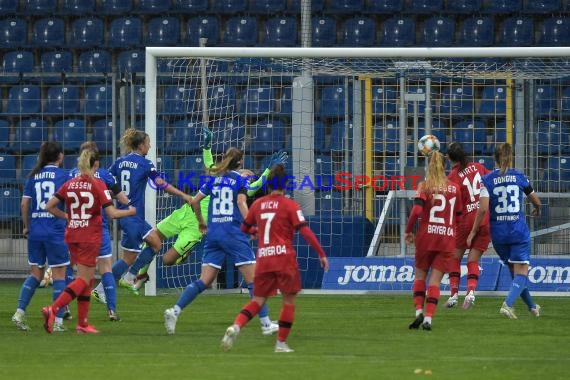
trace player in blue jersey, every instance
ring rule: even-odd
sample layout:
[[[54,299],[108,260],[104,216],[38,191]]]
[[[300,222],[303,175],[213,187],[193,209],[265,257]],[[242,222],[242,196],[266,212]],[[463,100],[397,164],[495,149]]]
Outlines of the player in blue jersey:
[[[136,208],[137,215],[120,219],[119,223],[122,230],[121,246],[123,251],[122,259],[118,260],[113,266],[112,270],[115,279],[119,281],[119,285],[137,293],[133,286],[136,275],[127,272],[128,268],[135,262],[138,254],[145,255],[153,255],[160,251],[161,245],[161,239],[158,234],[145,220],[145,191],[148,180],[152,180],[157,189],[161,189],[173,195],[179,196],[185,203],[191,203],[192,197],[164,181],[157,172],[153,163],[145,157],[150,148],[150,141],[147,133],[129,127],[122,137],[121,142],[129,153],[119,158],[112,164],[110,171],[118,180],[122,190],[130,200],[130,204]],[[118,204],[118,209],[127,209],[127,206]],[[142,243],[146,242],[146,246],[141,250]]]
[[[98,285],[102,288],[99,291],[103,293],[106,301],[108,315],[109,321],[119,321],[120,319],[116,311],[116,293],[115,280],[112,271],[112,247],[107,214],[102,212],[102,220],[103,232],[100,251],[97,262],[98,269],[101,276],[101,281]],[[104,182],[107,188],[111,192],[112,196],[124,205],[128,205],[129,200],[114,177],[107,169],[99,167],[94,173],[94,177],[99,179]],[[89,149],[98,154],[98,149],[96,143],[92,141],[88,141],[81,144],[79,152],[81,154],[85,150]],[[75,168],[70,171],[70,177],[74,178],[81,175],[79,168]],[[98,297],[98,289],[94,289],[92,293],[94,298],[98,300],[103,297]]]
[[[47,263],[51,267],[53,280],[53,300],[57,299],[66,286],[65,276],[67,267],[71,263],[67,245],[64,241],[64,234],[67,221],[56,218],[46,210],[46,204],[51,197],[68,180],[68,172],[60,168],[64,155],[61,145],[56,142],[45,142],[40,146],[38,161],[27,178],[21,203],[21,209],[23,224],[23,234],[28,240],[28,262],[31,269],[30,274],[25,280],[20,291],[17,309],[12,319],[17,328],[25,331],[29,330],[25,317],[25,311],[42,279],[43,279]],[[58,332],[64,331],[63,318],[64,308],[56,316],[54,331]]]
[[[539,216],[541,203],[525,175],[512,167],[513,153],[511,145],[506,143],[498,146],[494,155],[498,168],[483,177],[478,212],[467,241],[468,246],[470,246],[486,213],[490,211],[490,223],[491,237],[494,248],[503,263],[509,265],[513,281],[507,296],[500,309],[500,313],[510,319],[517,319],[513,306],[516,299],[520,296],[523,300],[532,314],[538,317],[540,313],[540,306],[534,303],[527,286],[531,247],[531,239],[523,208],[523,193],[527,196],[534,207],[530,215]]]
[[[202,186],[192,202],[192,207],[197,218],[200,230],[204,233],[208,232],[204,246],[200,279],[187,286],[173,307],[164,311],[165,326],[168,334],[174,334],[177,320],[182,310],[192,302],[201,293],[213,283],[222,267],[227,255],[231,256],[242,275],[251,296],[253,295],[253,279],[255,267],[255,255],[250,244],[248,235],[241,231],[240,226],[248,212],[247,199],[247,178],[243,178],[238,171],[241,167],[243,155],[242,151],[236,148],[230,148],[226,152],[222,161],[210,170],[216,176]],[[263,335],[270,335],[278,331],[278,325],[270,320],[265,304],[259,313],[261,326]],[[207,226],[200,208],[200,201],[210,195]]]

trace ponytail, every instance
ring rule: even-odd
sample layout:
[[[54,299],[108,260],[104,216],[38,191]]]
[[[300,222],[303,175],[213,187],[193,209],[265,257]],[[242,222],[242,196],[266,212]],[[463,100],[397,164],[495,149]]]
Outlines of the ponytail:
[[[93,168],[96,161],[99,161],[99,156],[98,152],[88,149],[84,149],[81,153],[78,160],[78,167],[82,175],[86,175],[91,176],[93,175]]]
[[[499,145],[496,149],[494,154],[494,158],[500,170],[501,175],[504,175],[511,167],[512,169],[513,155],[512,146],[508,143],[504,143]]]
[[[29,174],[30,178],[41,171],[44,166],[50,163],[55,163],[59,160],[60,156],[63,152],[62,146],[58,142],[50,141],[46,141],[41,144],[36,164],[33,168]]]

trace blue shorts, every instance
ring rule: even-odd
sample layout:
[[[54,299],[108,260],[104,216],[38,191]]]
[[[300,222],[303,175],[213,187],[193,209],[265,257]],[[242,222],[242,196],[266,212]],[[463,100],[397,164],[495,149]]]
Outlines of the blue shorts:
[[[506,263],[529,264],[530,260],[531,245],[530,241],[523,242],[514,244],[502,244],[493,242],[493,246],[499,257],[502,262],[506,264]]]
[[[211,239],[207,238],[204,245],[202,265],[207,265],[219,269],[221,269],[227,255],[234,259],[235,265],[237,267],[248,264],[255,264],[255,255],[253,251],[248,238],[246,234],[241,233],[238,235],[228,235],[223,239],[212,241]]]
[[[107,258],[112,256],[112,247],[110,233],[109,229],[106,227],[104,227],[102,233],[101,247],[99,253],[98,258]]]
[[[127,217],[119,219],[119,223],[122,230],[121,246],[123,250],[139,253],[141,250],[141,246],[145,238],[152,230],[150,224],[140,217],[135,215],[136,216]]]
[[[46,265],[46,260],[50,267],[58,267],[70,265],[70,258],[68,246],[65,242],[51,242],[32,240],[28,240],[28,261],[29,265],[35,265],[41,268]]]

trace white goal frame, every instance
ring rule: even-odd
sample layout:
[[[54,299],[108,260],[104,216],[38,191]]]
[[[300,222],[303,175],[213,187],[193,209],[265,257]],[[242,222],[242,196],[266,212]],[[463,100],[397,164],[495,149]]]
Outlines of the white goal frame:
[[[153,162],[157,160],[156,141],[157,92],[157,59],[171,57],[236,58],[253,58],[257,57],[274,58],[374,58],[408,59],[477,58],[570,58],[570,47],[477,47],[443,48],[323,48],[296,47],[292,48],[266,47],[146,47],[145,61],[145,129],[151,140],[151,148],[146,157]],[[152,226],[156,225],[156,191],[147,186],[145,211],[146,219]],[[145,294],[151,296],[156,295],[156,267],[154,259],[148,270],[151,279],[146,285]]]

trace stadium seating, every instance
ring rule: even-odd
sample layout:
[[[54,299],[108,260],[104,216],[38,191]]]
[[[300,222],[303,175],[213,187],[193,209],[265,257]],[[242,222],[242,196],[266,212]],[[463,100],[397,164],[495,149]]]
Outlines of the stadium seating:
[[[250,151],[254,153],[270,153],[285,148],[285,129],[283,123],[279,120],[259,120],[251,131],[251,138]]]
[[[558,13],[561,9],[560,0],[525,0],[523,6],[524,12],[532,14],[545,14]]]
[[[570,46],[570,18],[565,17],[556,16],[543,20],[540,30],[539,45],[544,46]]]
[[[105,30],[104,24],[102,19],[95,17],[90,17],[86,18],[81,18],[74,20],[71,26],[70,42],[68,46],[72,47],[85,49],[86,48],[94,48],[103,46],[104,42]]]
[[[493,45],[495,37],[495,24],[493,18],[488,16],[484,16],[480,17],[475,17],[464,20],[460,28],[459,39],[460,46],[469,46],[480,47]]]
[[[426,89],[424,85],[411,85],[407,87],[406,92],[408,94],[425,94]],[[431,92],[431,108],[434,109],[434,102],[441,97],[439,93],[437,88],[432,87]],[[421,101],[421,99],[418,103],[418,112],[421,114],[425,112],[426,101]],[[407,101],[407,107],[408,113],[412,115],[414,112],[414,106],[413,101]]]
[[[158,0],[140,0],[137,2],[135,2],[135,6],[133,10],[135,12],[143,14],[162,14],[166,13],[170,11],[170,1]]]
[[[351,150],[352,148],[352,132],[353,124],[349,122],[339,121],[340,122],[333,123],[331,127],[330,150],[333,152],[338,152],[342,151],[346,149]]]
[[[287,4],[287,0],[250,0],[249,9],[250,12],[257,13],[275,14],[277,13],[284,12],[286,8]]]
[[[162,119],[155,119],[156,133],[156,147],[159,152],[164,152],[168,142],[167,129],[167,123]],[[145,119],[140,119],[135,121],[134,125],[135,129],[145,131]],[[180,144],[180,141],[177,142]]]
[[[326,16],[322,16],[318,17],[312,17],[312,46],[317,47],[331,47],[337,44],[337,22],[334,18]]]
[[[189,119],[182,119],[172,123],[172,134],[171,143],[167,149],[168,153],[183,154],[190,154],[194,153],[197,154],[201,152],[202,130],[202,123]],[[184,140],[184,144],[179,143]]]
[[[78,165],[78,158],[79,156],[75,154],[65,154],[63,162],[62,167],[67,170],[70,170],[77,167]]]
[[[156,165],[157,171],[165,174],[166,176],[165,180],[171,184],[178,185],[178,179],[176,175],[175,161],[173,156],[165,155],[156,157]]]
[[[268,114],[275,112],[275,89],[270,86],[251,86],[246,89],[240,102],[239,112],[248,115]]]
[[[502,46],[530,46],[534,45],[534,22],[532,18],[524,17],[512,17],[503,20],[499,25],[499,29],[497,43]]]
[[[23,184],[27,178],[29,174],[36,164],[38,159],[38,155],[36,154],[29,154],[27,155],[23,155],[21,159],[21,170],[20,175],[21,183]]]
[[[537,116],[547,116],[555,114],[557,111],[557,100],[556,91],[554,87],[550,85],[546,84],[536,84],[534,88],[534,111]]]
[[[54,114],[65,115],[79,113],[80,111],[80,99],[81,99],[79,87],[75,86],[64,85],[62,86],[53,86],[48,88],[45,106],[45,113],[50,114]]]
[[[337,85],[335,86],[326,86],[322,88],[318,111],[318,116],[326,118],[335,118],[344,117],[345,113],[345,99],[346,95],[344,85]],[[352,109],[352,95],[349,89],[348,102],[349,109]]]
[[[72,73],[73,69],[73,59],[71,51],[62,50],[64,51],[49,51],[42,53],[40,60],[40,67],[43,74],[54,73]],[[44,79],[49,79],[49,77],[44,77]]]
[[[86,135],[86,129],[84,121],[81,119],[63,119],[55,123],[54,126],[53,140],[60,143],[66,153],[78,152],[82,143],[87,140]]]
[[[9,18],[11,17],[0,20],[0,48],[21,48],[26,46],[28,38],[27,29],[27,23],[26,19],[22,18]]]
[[[134,85],[132,94],[134,102],[134,111],[136,115],[144,114],[145,110],[145,97],[146,91],[145,86],[141,85]],[[131,108],[132,101],[129,101],[127,105],[127,109],[130,114]],[[129,98],[131,94],[129,90]]]
[[[447,138],[449,130],[446,121],[440,119],[434,118],[431,122],[430,134],[432,134],[436,136],[440,142],[441,146],[441,150],[444,154],[447,150]],[[425,125],[425,120],[420,120],[418,124],[418,138],[419,138],[426,134]],[[417,149],[416,143],[414,140],[413,145],[413,150]]]
[[[297,19],[294,17],[273,17],[265,20],[265,30],[264,45],[276,47],[292,47],[298,45],[298,40]]]
[[[215,13],[224,14],[234,14],[244,12],[247,10],[247,0],[218,0],[213,3],[213,9],[212,9]]]
[[[20,114],[27,115],[41,112],[41,91],[39,86],[33,85],[15,85],[9,89],[6,112],[10,114]]]
[[[280,113],[286,116],[291,117],[292,115],[292,87],[288,86],[284,86],[282,90],[281,95],[279,99],[280,107]]]
[[[355,17],[353,18],[348,18],[343,24],[341,29],[342,37],[342,45],[349,47],[371,47],[376,45],[376,23],[374,19],[369,17]]]
[[[236,104],[235,90],[232,86],[228,85],[219,85],[212,87],[208,88],[208,106],[210,115],[215,116],[215,115],[224,116],[229,112],[233,110]]]
[[[343,193],[339,191],[331,190],[324,190],[332,185],[326,182],[322,184],[323,190],[319,192],[315,193],[315,211],[317,215],[330,216],[338,216],[342,215],[343,209]],[[329,177],[327,176],[322,180],[329,181]],[[317,187],[317,183],[313,184]]]
[[[314,120],[314,148],[316,152],[321,153],[330,153],[330,145],[327,140],[326,131],[326,126],[323,122],[319,120]]]
[[[381,46],[396,47],[407,47],[415,45],[416,27],[414,19],[410,17],[394,17],[388,19],[385,21],[381,31],[382,35],[381,42]]]
[[[462,13],[471,14],[479,12],[482,6],[482,0],[455,0],[451,1],[446,1],[446,11],[453,13]]]
[[[0,13],[5,15],[14,14],[18,12],[19,10],[20,1],[18,0],[2,0],[4,1],[0,1]]]
[[[350,15],[360,13],[364,6],[365,0],[331,0],[328,4],[325,9],[327,13],[336,13]]]
[[[397,90],[395,86],[387,85],[372,85],[372,110],[373,114],[378,115],[387,114],[391,114],[396,112],[397,99]]]
[[[100,119],[93,122],[92,127],[93,132],[92,139],[97,145],[98,148],[101,153],[111,153],[113,148],[112,143],[112,131],[113,133],[112,121],[107,119]],[[117,146],[119,146],[119,141],[118,130],[117,132],[116,138]]]
[[[145,69],[145,50],[129,50],[120,52],[117,57],[117,68],[120,73],[144,73]]]
[[[114,15],[129,14],[133,7],[133,0],[101,0],[97,2],[99,3],[98,12],[104,15]]]
[[[490,86],[485,86],[481,94],[481,100],[479,110],[479,115],[504,115],[506,111],[506,98],[507,90],[506,85],[492,85]]]
[[[440,106],[440,112],[446,114],[472,114],[475,106],[474,99],[475,101],[474,89],[470,84],[466,83],[465,85],[459,85],[451,87],[445,87],[443,90]]]
[[[484,121],[476,119],[474,120],[463,120],[454,124],[452,130],[452,141],[461,143],[466,153],[471,156],[484,153],[486,150],[487,144],[486,125]]]
[[[4,187],[0,189],[0,221],[5,222],[13,222],[20,219],[20,201],[22,197],[22,193],[18,188],[12,187]]]
[[[570,188],[570,156],[561,156],[557,157],[548,157],[548,168],[545,172],[544,178],[547,182],[547,189],[550,191],[556,191],[567,192]]]
[[[566,153],[570,150],[568,139],[570,131],[566,123],[559,121],[538,121],[534,134],[535,148],[535,153],[539,155],[557,155],[561,153]]]
[[[311,13],[319,13],[323,11],[325,7],[325,0],[311,0]],[[290,0],[288,5],[287,10],[288,11],[295,14],[300,14],[301,10],[301,1],[303,0]]]
[[[34,70],[34,54],[30,51],[7,51],[3,56],[2,67],[4,74],[11,73],[17,74],[30,73]],[[2,79],[7,82],[11,80],[9,80],[8,76],[4,76]],[[19,78],[15,78],[16,81]]]
[[[58,2],[58,0],[27,0],[23,2],[23,9],[22,9],[25,14],[32,15],[51,15],[56,13]]]
[[[93,51],[87,51],[80,54],[78,61],[79,73],[92,74],[106,74],[111,73],[112,69],[112,60],[111,55],[108,51],[104,50],[95,50]],[[103,76],[94,76],[94,80],[100,80]]]
[[[147,22],[147,33],[146,46],[175,46],[179,44],[180,40],[180,25],[178,17],[158,17],[152,19]]]
[[[483,2],[483,11],[488,13],[499,14],[517,13],[522,10],[522,6],[523,0],[488,0]]]
[[[195,110],[196,89],[185,88],[180,85],[170,85],[165,87],[164,92],[164,104],[162,113],[170,115],[185,115],[191,113]]]
[[[185,13],[197,14],[204,13],[208,10],[209,6],[209,0],[174,0],[173,9],[176,13],[182,13],[187,14]]]
[[[495,163],[493,157],[487,156],[483,156],[485,157],[479,157],[474,159],[474,162],[476,162],[482,165],[489,170],[493,170],[495,167]]]
[[[315,173],[314,182],[315,188],[322,190],[330,188],[334,183],[334,174],[332,159],[329,155],[316,155],[315,158],[314,175]],[[316,204],[316,210],[320,210],[319,209]],[[316,194],[321,196],[324,194]],[[337,208],[338,211],[342,208]]]
[[[110,85],[102,84],[85,85],[84,94],[85,103],[84,106],[84,110],[87,115],[110,115],[112,110],[112,89]]]
[[[194,155],[187,155],[180,160],[179,165],[179,169],[175,176],[177,185],[180,189],[184,182],[184,191],[188,191],[193,192],[199,189],[200,185],[200,177],[204,176],[206,175],[204,162],[202,154],[196,154]],[[179,178],[183,178],[183,182],[179,182]],[[190,187],[189,183],[194,185]]]
[[[561,88],[561,113],[564,117],[570,115],[570,86],[566,86]]]
[[[109,35],[108,46],[114,48],[123,48],[121,49],[140,46],[142,41],[142,28],[143,28],[141,19],[137,17],[120,17],[111,21],[109,28]]]
[[[200,16],[196,17],[193,17],[188,20],[186,35],[186,44],[190,46],[200,46],[199,38],[207,38],[207,46],[214,46],[219,43],[220,35],[220,24],[218,18],[214,16]]]
[[[445,17],[433,17],[424,21],[421,32],[422,32],[422,39],[421,43],[423,46],[436,47],[446,47],[453,46],[455,42],[454,38],[455,36],[455,21],[453,18]]]
[[[374,135],[374,145],[373,150],[377,153],[395,153],[399,151],[400,132],[398,120],[388,118],[381,121],[377,121],[373,127]]]
[[[75,15],[86,16],[84,15],[95,13],[96,5],[97,0],[63,0],[62,9],[63,14]]]
[[[0,154],[1,152],[5,152],[7,151],[10,144],[11,139],[10,138],[10,124],[7,120],[3,119],[0,119]]]
[[[437,13],[443,10],[444,6],[444,0],[411,0],[405,10],[410,13],[417,14],[430,14]]]
[[[392,14],[397,13],[402,11],[404,7],[404,0],[369,0],[366,5],[366,11],[375,14]]]
[[[37,48],[59,48],[65,45],[65,22],[63,18],[50,17],[38,19],[33,23],[31,42],[32,47]]]
[[[32,118],[33,119],[22,119],[17,124],[15,138],[13,144],[9,147],[13,151],[21,154],[32,153],[37,153],[42,142],[43,142],[48,140],[48,124],[44,120]]]
[[[16,157],[10,154],[0,153],[0,185],[13,184],[13,185],[17,184],[16,167]]]
[[[258,27],[256,18],[247,16],[241,17],[240,15],[227,20],[224,27],[224,33],[223,44],[229,46],[253,46],[257,44],[258,36]]]

